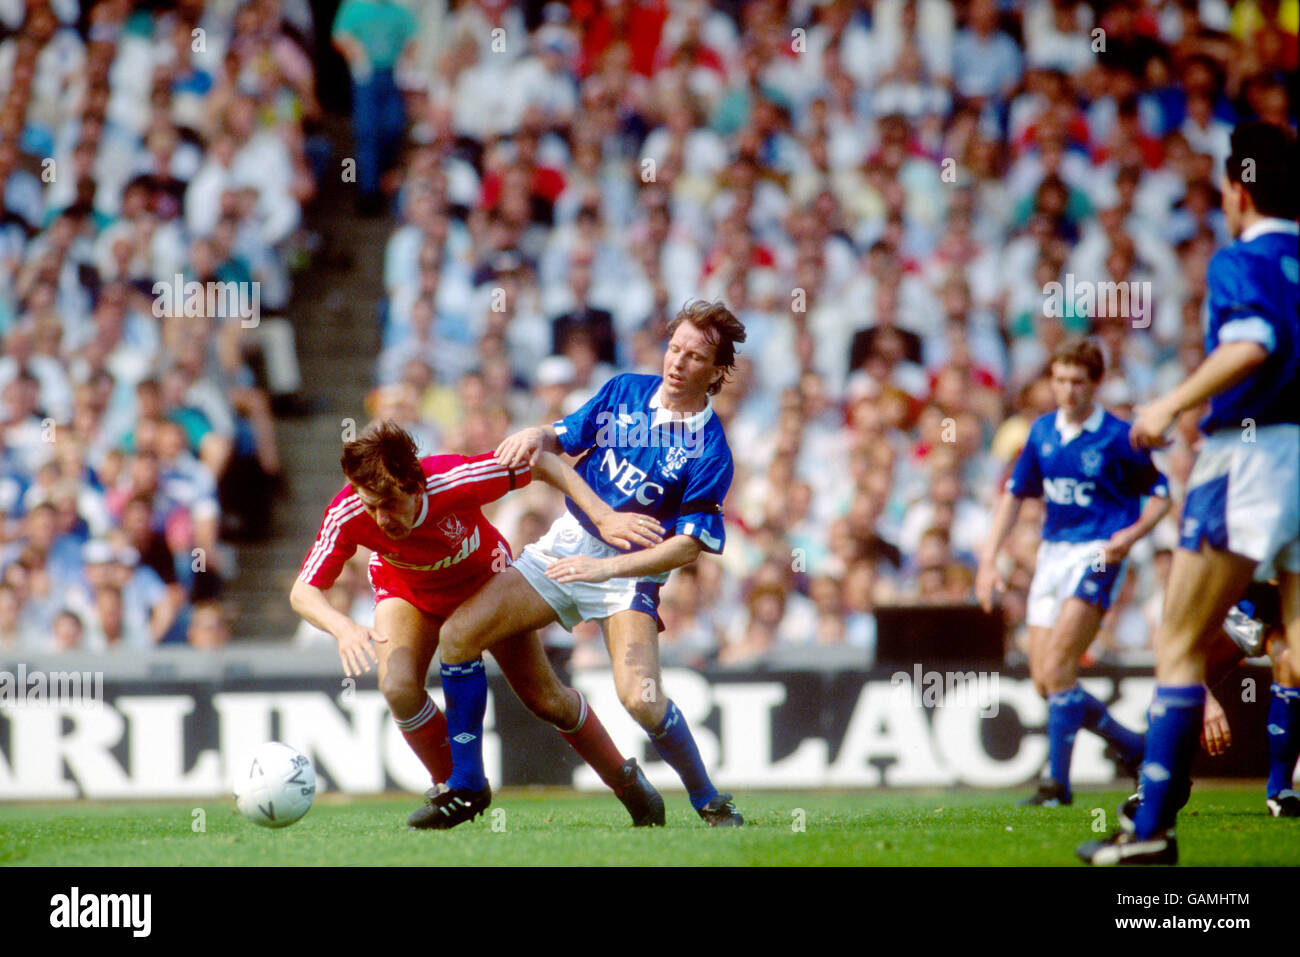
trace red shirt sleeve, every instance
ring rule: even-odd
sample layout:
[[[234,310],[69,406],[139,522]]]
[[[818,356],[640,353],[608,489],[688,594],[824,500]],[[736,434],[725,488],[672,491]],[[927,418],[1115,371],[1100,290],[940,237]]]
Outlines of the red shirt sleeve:
[[[339,492],[326,511],[320,531],[300,570],[299,579],[318,588],[327,589],[336,581],[344,565],[356,553],[357,543],[348,536],[346,525],[351,519],[360,514],[364,514],[364,509],[349,485]]]
[[[493,451],[475,456],[447,455],[433,456],[426,460],[428,474],[429,509],[431,514],[449,512],[458,508],[482,506],[500,498],[512,490],[526,486],[531,480],[531,469],[527,464],[511,470],[497,462]]]

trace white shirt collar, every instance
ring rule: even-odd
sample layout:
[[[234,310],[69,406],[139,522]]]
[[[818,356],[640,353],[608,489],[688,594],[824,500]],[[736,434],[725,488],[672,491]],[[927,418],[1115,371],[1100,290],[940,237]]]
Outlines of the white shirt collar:
[[[1252,241],[1262,235],[1275,232],[1296,235],[1300,234],[1300,226],[1297,222],[1276,217],[1266,217],[1257,221],[1241,233],[1240,240],[1244,242]]]
[[[675,413],[665,408],[661,400],[662,382],[660,386],[652,396],[649,401],[650,408],[656,411],[652,418],[651,427],[655,427],[670,421],[681,421],[685,427],[693,431],[701,430],[713,415],[711,397],[706,394],[705,398],[706,402],[704,409],[684,419],[675,419]]]
[[[1094,403],[1093,411],[1082,424],[1077,425],[1067,422],[1062,410],[1057,410],[1054,423],[1055,429],[1061,438],[1062,444],[1067,443],[1085,431],[1094,432],[1099,429],[1104,419],[1105,411],[1101,405]]]
[[[423,493],[421,504],[421,508],[418,516],[412,527],[413,529],[420,527],[427,516],[428,510],[428,492],[426,488]]]

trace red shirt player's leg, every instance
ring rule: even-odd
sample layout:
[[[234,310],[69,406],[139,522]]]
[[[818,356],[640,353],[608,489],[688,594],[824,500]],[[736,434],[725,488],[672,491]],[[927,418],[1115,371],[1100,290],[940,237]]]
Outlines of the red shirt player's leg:
[[[426,690],[421,707],[414,714],[404,718],[394,715],[394,720],[408,745],[427,770],[435,784],[445,782],[450,776],[453,765],[445,715],[436,705]],[[440,593],[422,592],[412,589],[399,572],[381,563],[371,565],[370,574],[377,604],[390,600],[400,600],[435,620],[437,628],[455,606],[455,602],[439,601]],[[432,648],[427,649],[429,661],[436,650],[436,629]],[[416,678],[423,684],[427,679],[427,668]]]

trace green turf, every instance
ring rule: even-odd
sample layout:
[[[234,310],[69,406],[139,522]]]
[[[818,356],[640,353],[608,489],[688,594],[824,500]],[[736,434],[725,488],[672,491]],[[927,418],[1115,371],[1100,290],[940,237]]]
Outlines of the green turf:
[[[973,791],[821,793],[744,793],[737,801],[748,822],[745,828],[710,830],[692,813],[682,794],[670,794],[667,829],[632,830],[621,807],[611,797],[523,790],[500,793],[486,816],[449,832],[410,832],[404,818],[420,801],[407,796],[353,800],[324,796],[302,821],[280,832],[257,828],[238,815],[231,800],[178,803],[79,803],[44,806],[0,806],[0,864],[7,865],[899,865],[1072,865],[1075,844],[1093,837],[1094,808],[1105,812],[1105,829],[1114,826],[1114,808],[1124,795],[1119,791],[1079,792],[1072,808],[1023,810],[1012,805],[1026,793]],[[1179,822],[1181,862],[1188,865],[1294,865],[1300,862],[1300,821],[1271,819],[1265,813],[1261,787],[1199,787]],[[205,830],[195,831],[196,807],[205,810]]]

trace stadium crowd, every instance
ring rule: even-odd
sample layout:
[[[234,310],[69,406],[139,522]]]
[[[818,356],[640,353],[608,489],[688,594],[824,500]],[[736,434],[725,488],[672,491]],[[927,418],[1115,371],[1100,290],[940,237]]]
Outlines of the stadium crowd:
[[[1121,416],[1179,379],[1200,360],[1205,264],[1228,239],[1216,197],[1233,121],[1254,116],[1294,127],[1296,3],[920,0],[706,3],[697,0],[516,5],[486,1],[422,7],[418,19],[389,20],[407,53],[392,62],[410,133],[385,261],[386,305],[373,411],[405,423],[429,449],[481,452],[512,430],[572,411],[618,370],[659,371],[666,322],[688,298],[724,299],[750,331],[735,379],[715,401],[735,457],[726,554],[678,571],[662,592],[664,658],[685,663],[754,664],[782,645],[849,644],[871,652],[879,603],[970,603],[975,552],[987,532],[992,504],[1034,418],[1051,408],[1044,360],[1068,334],[1095,334],[1108,359],[1100,401]],[[1147,652],[1177,521],[1169,520],[1136,554],[1122,600],[1108,617],[1094,657]],[[1042,512],[1026,507],[1008,548],[1006,611],[1019,636]],[[516,549],[538,537],[559,506],[544,489],[509,497],[494,514]],[[1161,462],[1178,488],[1190,469],[1191,418]],[[1090,309],[1074,289],[1115,282],[1133,297]],[[573,664],[603,664],[597,629],[579,626]],[[1048,303],[1053,281],[1065,289],[1059,309]]]
[[[162,642],[217,647],[231,638],[230,616],[220,597],[234,557],[229,542],[259,535],[280,471],[271,399],[297,389],[291,327],[284,318],[303,204],[311,202],[317,177],[307,154],[309,124],[318,113],[306,4],[181,2],[163,7],[113,0],[83,4],[61,0],[0,2],[0,333],[5,351],[0,362],[0,649],[38,652],[151,647]],[[233,290],[236,295],[213,301],[209,289]],[[249,363],[260,354],[261,379]]]
[[[1234,120],[1253,117],[1296,126],[1296,0],[877,0],[873,2],[616,0],[541,3],[344,0],[329,30],[352,75],[359,212],[396,219],[384,254],[382,340],[368,412],[406,425],[427,451],[485,452],[511,431],[571,412],[618,371],[660,372],[666,323],[688,298],[723,299],[749,331],[734,379],[714,401],[735,457],[725,554],[677,571],[661,594],[665,661],[747,666],[788,645],[848,645],[872,654],[877,605],[970,603],[976,553],[1004,478],[1034,418],[1051,408],[1044,360],[1068,334],[1096,334],[1108,358],[1102,403],[1123,417],[1199,363],[1206,262],[1227,240],[1216,190]],[[169,13],[132,13],[128,2],[24,4],[0,0],[0,186],[4,191],[0,328],[5,334],[0,648],[24,628],[49,636],[63,595],[80,594],[85,645],[109,644],[99,593],[117,588],[139,643],[179,627],[156,611],[208,596],[220,575],[222,517],[246,497],[219,493],[232,469],[267,478],[278,472],[268,401],[241,359],[243,324],[152,317],[147,289],[165,276],[259,278],[266,312],[285,305],[301,210],[314,196],[314,70],[300,43],[313,29],[305,2],[177,3]],[[1146,652],[1177,527],[1172,518],[1134,552],[1133,571],[1093,653],[1112,656]],[[1019,637],[1042,513],[1025,507],[1008,546],[1006,614]],[[492,514],[516,551],[545,531],[561,504],[544,487],[509,495]],[[605,663],[595,627],[549,633],[579,667]],[[1192,417],[1160,461],[1178,491],[1191,465]],[[347,573],[331,596],[364,620],[369,600],[363,566]],[[1072,292],[1099,283],[1124,284],[1120,308],[1087,309]],[[179,596],[168,606],[132,592],[145,568]],[[284,342],[257,329],[270,373]],[[187,573],[195,547],[208,554],[207,576]],[[42,183],[41,158],[52,157],[59,176]]]

